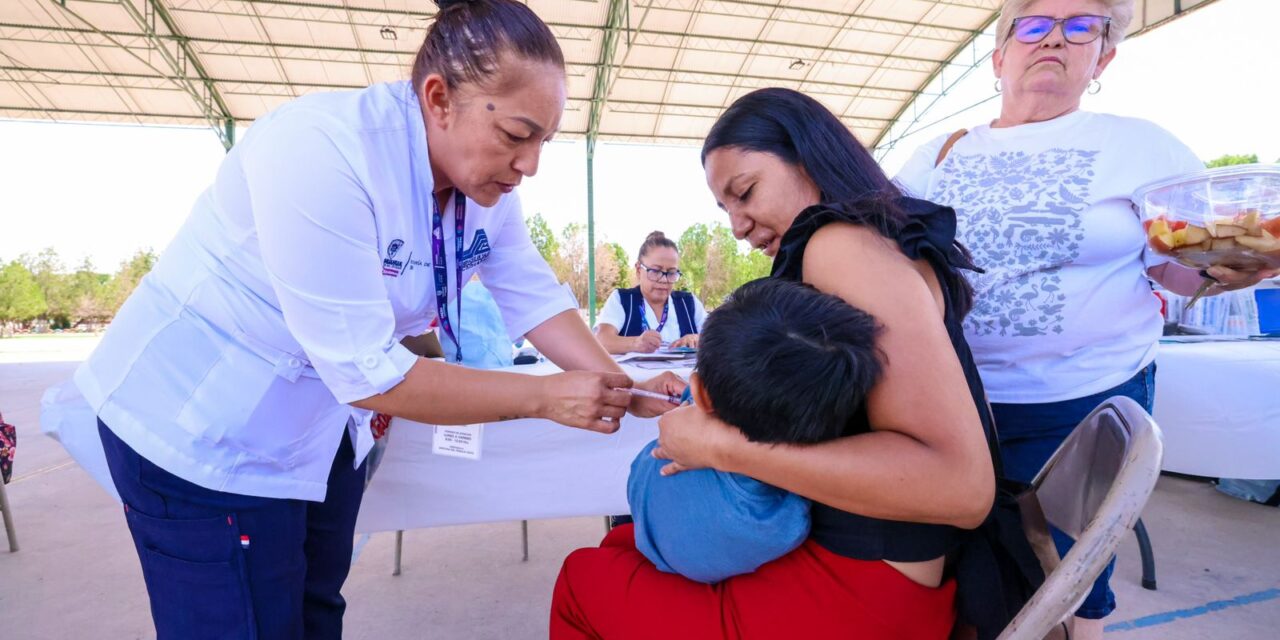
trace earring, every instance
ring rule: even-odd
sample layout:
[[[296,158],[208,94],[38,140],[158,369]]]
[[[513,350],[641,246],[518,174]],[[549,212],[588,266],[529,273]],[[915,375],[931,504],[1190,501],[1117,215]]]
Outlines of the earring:
[[[1102,86],[1099,80],[1093,79],[1090,83],[1088,88],[1088,92],[1090,95],[1094,95],[1100,92]]]
[[[1002,93],[1001,81],[997,77],[994,84],[994,92],[998,94]]]

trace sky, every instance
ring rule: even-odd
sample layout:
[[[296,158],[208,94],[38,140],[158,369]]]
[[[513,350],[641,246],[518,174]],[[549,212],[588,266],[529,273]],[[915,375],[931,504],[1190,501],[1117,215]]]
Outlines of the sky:
[[[192,203],[211,182],[224,153],[215,135],[208,129],[75,124],[0,120],[0,263],[52,246],[72,268],[88,257],[100,271],[111,271],[139,249],[163,250],[183,222]],[[1280,0],[1221,0],[1120,46],[1118,56],[1104,74],[1100,93],[1086,96],[1082,108],[1150,119],[1175,134],[1204,159],[1230,154],[1258,154],[1263,162],[1280,161],[1280,39],[1274,31],[1280,22]],[[693,223],[728,222],[707,190],[696,147],[652,146],[599,143],[595,156],[596,237],[618,242],[633,255],[648,232],[659,229],[676,238]],[[572,222],[585,222],[587,213],[585,143],[570,141],[548,144],[538,173],[519,188],[527,217],[540,212],[557,231]],[[999,99],[992,99],[994,78],[988,64],[976,70],[919,120],[926,125],[883,156],[882,163],[891,176],[915,147],[936,136],[990,121],[999,111]]]

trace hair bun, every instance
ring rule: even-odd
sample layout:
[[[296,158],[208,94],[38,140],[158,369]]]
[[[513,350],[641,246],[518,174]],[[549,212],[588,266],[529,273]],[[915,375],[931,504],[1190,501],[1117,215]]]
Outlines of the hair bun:
[[[646,242],[653,240],[660,240],[666,238],[665,234],[661,231],[652,231],[646,238]]]
[[[458,5],[474,4],[478,0],[433,0],[433,1],[441,12],[451,6]]]

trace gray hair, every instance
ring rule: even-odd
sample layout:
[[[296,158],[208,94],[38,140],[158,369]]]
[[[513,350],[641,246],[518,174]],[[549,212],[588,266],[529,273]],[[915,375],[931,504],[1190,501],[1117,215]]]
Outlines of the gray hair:
[[[1112,19],[1106,36],[1103,40],[1102,54],[1106,54],[1123,41],[1134,16],[1135,6],[1134,0],[1096,0],[1106,7],[1108,16]],[[996,49],[1003,49],[1010,36],[1013,20],[1022,15],[1037,0],[1005,0],[996,26]]]

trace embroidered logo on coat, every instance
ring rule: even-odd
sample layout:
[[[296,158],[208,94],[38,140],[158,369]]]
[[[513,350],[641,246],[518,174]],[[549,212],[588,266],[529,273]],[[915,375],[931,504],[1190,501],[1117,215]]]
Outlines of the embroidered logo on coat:
[[[382,272],[383,276],[398,277],[403,269],[404,265],[403,261],[393,259],[405,243],[400,239],[394,239],[387,245],[387,258],[383,260]]]

